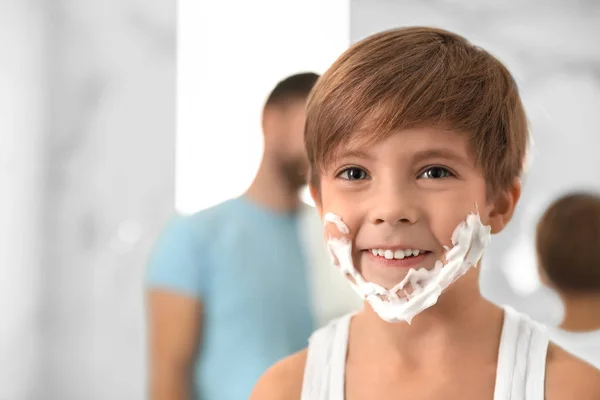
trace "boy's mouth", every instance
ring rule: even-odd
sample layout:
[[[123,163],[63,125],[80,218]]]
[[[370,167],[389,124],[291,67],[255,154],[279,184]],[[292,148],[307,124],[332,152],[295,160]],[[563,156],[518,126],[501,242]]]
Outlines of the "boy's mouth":
[[[376,248],[367,250],[375,257],[381,257],[391,261],[393,259],[400,260],[411,257],[418,257],[419,255],[423,255],[430,252],[426,250],[414,249],[389,249]]]
[[[432,252],[418,249],[398,249],[394,250],[390,249],[378,249],[365,250],[364,252],[367,258],[376,264],[387,267],[406,267],[404,268],[418,267],[423,265],[424,259]]]

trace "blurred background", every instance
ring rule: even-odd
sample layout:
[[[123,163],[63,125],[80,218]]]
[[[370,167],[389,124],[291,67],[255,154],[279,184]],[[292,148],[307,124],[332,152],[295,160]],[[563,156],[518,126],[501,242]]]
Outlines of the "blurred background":
[[[593,1],[535,1],[397,0],[338,0],[201,2],[189,0],[107,0],[100,2],[65,0],[28,1],[4,0],[0,2],[0,289],[0,400],[144,399],[146,395],[146,341],[143,288],[147,255],[166,220],[176,211],[187,215],[241,194],[254,177],[261,157],[260,111],[268,91],[284,76],[307,69],[321,74],[348,45],[382,29],[410,25],[430,25],[453,30],[493,53],[508,66],[519,84],[531,124],[533,141],[522,200],[512,225],[494,240],[484,262],[481,284],[485,295],[498,304],[508,304],[543,322],[556,325],[563,315],[559,298],[539,284],[533,247],[534,227],[541,212],[555,197],[573,188],[600,188],[600,166],[597,112],[600,108],[600,3]]]

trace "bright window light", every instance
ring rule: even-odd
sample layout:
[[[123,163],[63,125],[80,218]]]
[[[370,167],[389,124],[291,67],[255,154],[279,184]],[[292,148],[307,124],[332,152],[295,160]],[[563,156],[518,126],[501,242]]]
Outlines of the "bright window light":
[[[291,74],[306,71],[323,72],[350,44],[349,29],[350,19],[349,0],[322,0],[285,1],[267,0],[215,2],[180,0],[178,8],[177,138],[176,149],[175,207],[181,213],[190,213],[213,206],[225,200],[242,194],[251,182],[257,170],[262,154],[262,133],[260,127],[260,115],[265,98],[278,81]],[[310,204],[306,190],[301,197]]]

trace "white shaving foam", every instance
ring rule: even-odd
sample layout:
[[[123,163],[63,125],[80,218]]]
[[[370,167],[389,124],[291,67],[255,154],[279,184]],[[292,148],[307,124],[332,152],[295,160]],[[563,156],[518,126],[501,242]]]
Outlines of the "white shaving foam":
[[[338,229],[341,233],[346,235],[350,233],[349,229],[346,225],[342,220],[342,218],[332,213],[327,213],[324,218],[325,222],[329,222],[335,224]]]
[[[437,303],[438,298],[445,289],[468,271],[472,267],[477,265],[491,239],[491,230],[489,226],[483,225],[478,214],[471,213],[455,229],[452,236],[452,248],[445,247],[445,265],[440,259],[436,262],[433,269],[429,270],[422,268],[417,269],[411,268],[403,280],[392,288],[387,289],[377,284],[365,280],[354,266],[352,258],[352,242],[344,237],[339,239],[330,237],[327,242],[327,246],[332,256],[333,262],[339,267],[340,271],[360,297],[368,301],[379,316],[387,322],[400,322],[405,321],[410,324],[413,318],[421,312]],[[348,235],[350,231],[340,217],[328,212],[324,217],[325,223],[334,223],[342,235]],[[410,294],[405,291],[405,286],[410,282],[412,290]]]

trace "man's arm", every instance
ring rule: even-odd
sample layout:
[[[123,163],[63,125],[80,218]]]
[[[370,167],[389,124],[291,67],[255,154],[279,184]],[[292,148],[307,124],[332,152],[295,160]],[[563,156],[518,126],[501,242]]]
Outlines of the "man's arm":
[[[202,300],[206,295],[206,288],[208,284],[207,261],[203,247],[201,225],[195,220],[185,217],[172,220],[167,226],[156,244],[149,261],[148,270],[147,310],[148,314],[149,378],[150,400],[193,400],[194,378],[194,366],[197,356],[203,329],[203,311]]]
[[[148,293],[150,362],[150,384],[151,400],[190,400],[194,398],[193,393],[194,386],[193,371],[198,346],[200,342],[202,315],[202,305],[198,300],[187,296],[159,289],[151,289]]]

